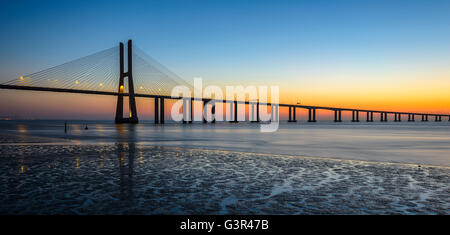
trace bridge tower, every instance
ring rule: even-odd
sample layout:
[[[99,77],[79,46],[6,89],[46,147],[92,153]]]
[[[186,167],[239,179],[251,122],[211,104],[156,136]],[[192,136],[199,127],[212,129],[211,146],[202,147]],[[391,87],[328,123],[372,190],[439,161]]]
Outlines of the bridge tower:
[[[134,86],[132,72],[132,41],[128,40],[127,50],[128,50],[127,58],[128,66],[128,71],[124,73],[124,44],[120,42],[120,78],[119,82],[117,106],[116,110],[115,123],[138,123],[138,119],[135,100]],[[128,81],[129,99],[129,117],[125,118],[123,116],[124,79],[124,78],[126,77]]]

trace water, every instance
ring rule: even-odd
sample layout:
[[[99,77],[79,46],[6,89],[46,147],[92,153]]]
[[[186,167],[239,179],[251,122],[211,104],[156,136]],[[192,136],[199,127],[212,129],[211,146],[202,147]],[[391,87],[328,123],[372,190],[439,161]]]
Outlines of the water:
[[[448,122],[410,123],[351,123],[281,124],[280,130],[274,133],[260,133],[258,124],[198,124],[186,125],[178,124],[156,125],[149,123],[134,125],[115,125],[111,122],[103,121],[91,122],[69,121],[68,133],[64,133],[64,121],[1,121],[0,128],[0,214],[256,214],[450,214],[450,126]],[[83,130],[87,122],[89,130]]]
[[[323,157],[359,160],[406,163],[442,166],[450,166],[450,122],[444,121],[439,123],[433,122],[424,123],[418,122],[410,123],[406,122],[396,123],[344,123],[338,124],[327,122],[312,124],[298,123],[294,124],[282,123],[279,130],[273,133],[260,133],[258,124],[233,124],[225,123],[212,125],[196,124],[187,125],[175,124],[155,125],[149,122],[136,125],[116,125],[109,121],[69,121],[68,126],[68,134],[64,133],[64,121],[36,121],[8,122],[2,121],[0,125],[2,132],[0,136],[1,143],[20,142],[52,143],[59,142],[69,142],[84,144],[91,144],[125,142],[150,145],[229,150],[237,151]],[[88,131],[83,130],[88,123]]]

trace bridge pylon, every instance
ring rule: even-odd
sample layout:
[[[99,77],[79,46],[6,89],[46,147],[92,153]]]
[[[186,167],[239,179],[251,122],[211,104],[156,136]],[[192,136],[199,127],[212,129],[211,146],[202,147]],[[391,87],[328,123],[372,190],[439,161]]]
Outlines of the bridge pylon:
[[[128,50],[127,62],[128,64],[128,71],[124,73],[124,44],[120,42],[120,78],[119,82],[117,106],[116,110],[115,123],[138,123],[138,119],[135,99],[134,86],[132,72],[132,41],[128,40],[127,50]],[[125,118],[123,116],[124,79],[124,78],[126,77],[128,81],[129,110],[129,117]]]

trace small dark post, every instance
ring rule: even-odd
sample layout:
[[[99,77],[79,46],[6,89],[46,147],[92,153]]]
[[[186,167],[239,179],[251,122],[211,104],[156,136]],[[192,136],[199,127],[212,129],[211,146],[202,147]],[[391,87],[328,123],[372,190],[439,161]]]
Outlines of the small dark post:
[[[316,110],[314,107],[313,112],[313,122],[316,122]]]
[[[160,100],[160,123],[163,124],[164,124],[165,120],[163,119],[165,118],[164,115],[165,114],[164,109],[164,98],[161,97]]]
[[[422,122],[426,121],[425,120],[425,115],[422,114]]]
[[[370,112],[367,112],[366,115],[366,122],[370,122]]]
[[[339,110],[339,122],[342,122],[342,110]]]
[[[398,114],[396,113],[394,113],[395,119],[394,117],[394,122],[398,122]]]
[[[380,113],[380,122],[384,122],[384,114],[382,113]]]
[[[388,113],[384,113],[384,121],[387,122],[388,121],[387,114]]]
[[[67,133],[67,121],[65,121],[65,133]]]
[[[356,111],[352,110],[352,122],[355,122],[355,112]]]
[[[356,118],[356,122],[359,122],[359,111],[355,111]]]
[[[415,115],[413,114],[411,114],[412,120],[413,123],[415,120]]]
[[[408,114],[408,122],[409,122],[413,121],[411,119],[411,114]]]
[[[155,96],[154,101],[154,118],[155,124],[159,124],[159,98],[156,98]]]
[[[401,122],[401,114],[399,112],[398,117],[398,122]]]
[[[338,122],[338,110],[334,110],[334,122]]]
[[[428,115],[425,115],[425,121],[428,121]]]

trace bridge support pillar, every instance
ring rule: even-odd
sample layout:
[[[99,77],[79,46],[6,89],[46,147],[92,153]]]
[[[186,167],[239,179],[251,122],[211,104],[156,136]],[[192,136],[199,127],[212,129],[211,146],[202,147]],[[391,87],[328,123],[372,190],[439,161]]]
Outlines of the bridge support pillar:
[[[207,122],[207,118],[206,120],[207,114],[207,105],[208,101],[207,100],[203,100],[203,106],[202,113],[203,113],[202,117],[202,121],[205,125]]]
[[[249,102],[249,121],[253,123],[254,122],[256,122],[256,118],[255,115],[256,117],[255,110],[255,103],[253,103]]]
[[[293,106],[289,106],[289,122],[296,122],[296,108]]]
[[[373,122],[373,112],[367,112],[367,122]]]
[[[189,123],[192,124],[193,122],[193,103],[194,101],[191,97],[190,102],[190,118]]]
[[[160,117],[160,124],[164,124],[165,122],[165,118],[164,113],[165,115],[164,106],[165,108],[164,102],[164,98],[160,98],[160,113],[159,111]]]
[[[236,122],[237,124],[238,120],[238,102],[236,101],[234,101],[234,122]]]
[[[309,108],[308,111],[309,117],[308,122],[316,122],[316,109],[314,108]]]
[[[435,121],[438,122],[442,121],[441,116],[440,115],[436,115],[435,117]]]
[[[279,120],[279,105],[275,105],[271,104],[271,122],[278,122]]]
[[[155,124],[159,124],[159,98],[154,98],[154,120]]]
[[[296,117],[296,107],[294,106],[292,107],[293,111],[293,118],[292,122],[297,122]]]
[[[191,109],[190,104],[191,104],[190,99],[185,98],[181,98],[183,99],[182,113],[183,115],[182,123],[185,124],[190,122],[191,121],[190,118],[191,117],[190,112]]]
[[[257,102],[256,107],[256,117],[257,115],[256,121],[259,122],[260,122],[260,106],[259,102]]]
[[[253,123],[259,122],[260,121],[259,114],[259,102],[255,102],[257,103],[249,103],[251,106],[251,117],[250,121]]]
[[[118,97],[116,109],[115,123],[138,123],[138,119],[135,99],[134,86],[132,72],[132,42],[130,39],[128,42],[128,72],[124,73],[124,44],[120,42],[120,59],[119,57],[120,67],[119,80]],[[123,115],[124,79],[126,77],[128,78],[128,82],[129,110],[129,117],[124,119]]]
[[[342,114],[341,116],[342,111],[340,110],[334,110],[334,115],[335,119],[334,117],[334,122],[342,122]]]
[[[387,122],[388,121],[387,114],[388,113],[382,113],[384,112],[380,113],[381,118],[380,121],[383,122]]]
[[[209,104],[211,100],[204,100],[203,103],[203,123],[207,123],[208,122],[207,117],[208,119],[208,102]],[[215,113],[215,102],[212,102],[211,105],[211,123],[215,123],[216,122]]]
[[[292,113],[291,106],[287,107],[289,108],[289,117],[288,122],[292,122],[291,115],[292,117]]]
[[[215,111],[216,107],[215,106],[215,102],[214,102],[211,110],[212,118],[212,123],[216,123]]]
[[[237,101],[233,101],[235,102],[230,103],[230,120],[231,118],[230,122],[235,123],[239,122],[238,121],[238,105]]]
[[[352,113],[352,122],[359,122],[359,111],[357,111],[353,110]]]

